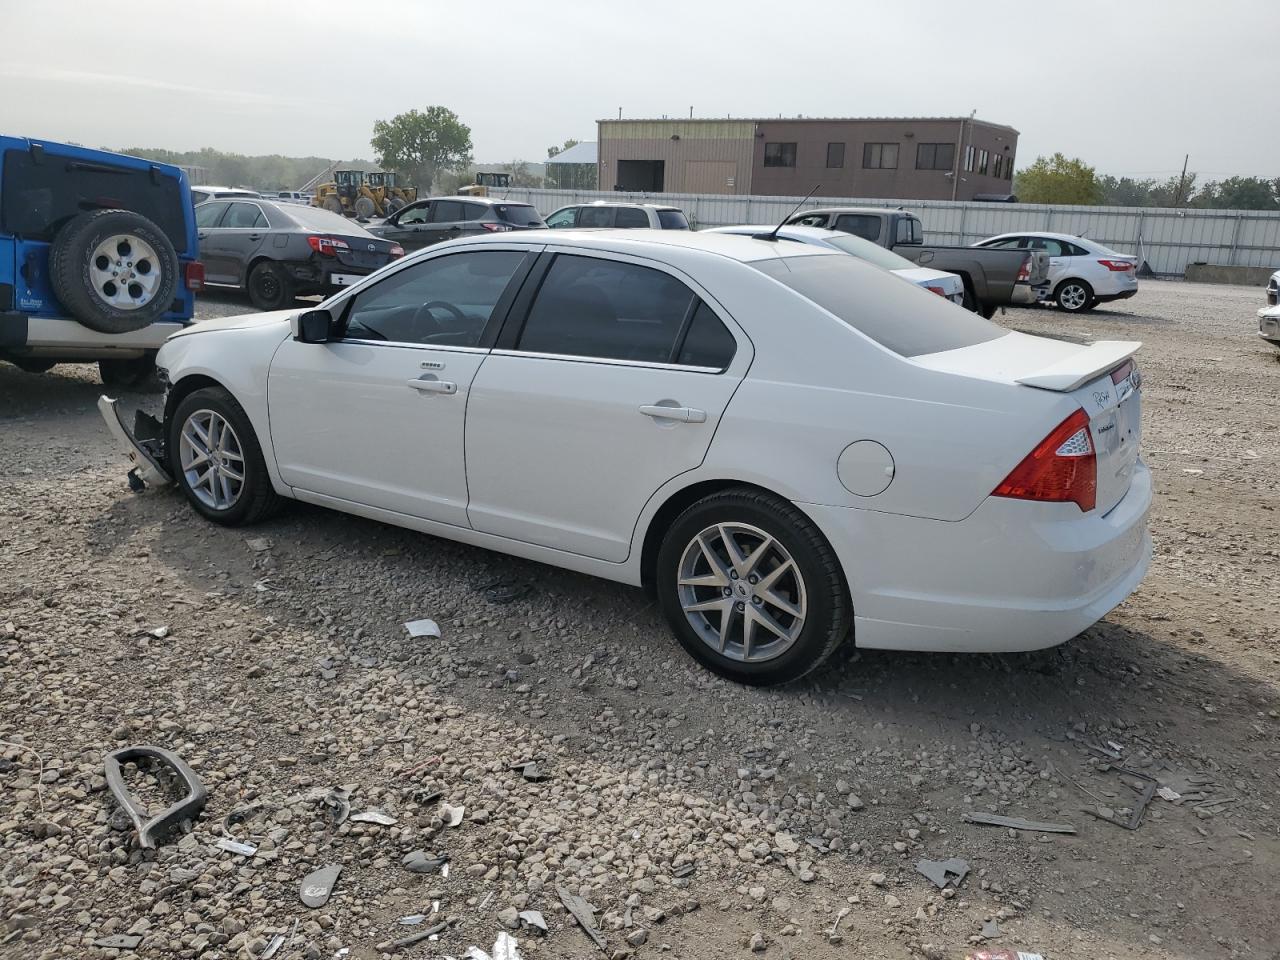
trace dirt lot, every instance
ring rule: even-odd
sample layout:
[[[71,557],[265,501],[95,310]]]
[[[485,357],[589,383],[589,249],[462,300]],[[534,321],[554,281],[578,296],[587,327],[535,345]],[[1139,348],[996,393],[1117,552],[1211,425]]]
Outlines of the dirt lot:
[[[233,531],[202,523],[172,491],[134,495],[92,404],[100,390],[87,367],[32,376],[0,364],[0,957],[116,956],[95,940],[140,934],[136,957],[256,957],[282,931],[278,958],[379,957],[393,941],[449,919],[447,930],[400,955],[461,958],[471,944],[488,951],[514,908],[542,910],[551,932],[514,931],[524,958],[648,957],[958,958],[986,932],[988,944],[1068,958],[1280,957],[1280,486],[1280,353],[1253,336],[1258,289],[1147,282],[1136,299],[1074,319],[1048,309],[1012,311],[1000,321],[1029,333],[1143,340],[1145,455],[1156,476],[1155,561],[1142,588],[1103,622],[1066,646],[1036,655],[958,657],[857,653],[804,685],[762,692],[735,687],[698,670],[680,653],[642,592],[300,505],[260,529]],[[102,754],[127,742],[165,745],[184,755],[208,785],[209,803],[190,835],[140,852],[104,788]],[[1127,817],[1138,794],[1091,744],[1188,797],[1154,801],[1133,833],[1084,813],[1100,803]],[[557,883],[590,900],[608,945],[602,954],[559,906]],[[964,857],[972,870],[956,890],[939,891],[913,868],[923,858]],[[1075,836],[965,823],[969,810],[1075,824]],[[329,863],[343,867],[328,905],[310,911],[298,901],[304,876]],[[323,795],[346,784],[352,813],[378,808],[397,819],[391,826],[335,820]],[[407,872],[401,858],[414,851],[450,856],[448,876]],[[403,621],[436,618],[442,639],[409,639]],[[251,858],[214,848],[224,832],[258,846]],[[482,588],[496,581],[529,589],[511,602],[495,602]],[[445,826],[436,796],[466,811],[459,826]],[[528,780],[510,765],[534,756],[545,779]],[[248,309],[234,299],[202,303],[204,315]]]

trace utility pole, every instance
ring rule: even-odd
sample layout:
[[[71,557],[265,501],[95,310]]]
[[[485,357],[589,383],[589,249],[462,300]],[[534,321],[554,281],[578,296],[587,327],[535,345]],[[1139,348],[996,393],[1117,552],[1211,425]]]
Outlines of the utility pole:
[[[1189,159],[1189,153],[1184,156],[1184,163],[1173,205],[1175,208],[1179,206],[1182,198],[1183,187],[1186,175],[1186,172]]]
[[[953,181],[952,202],[957,199],[958,186],[964,153],[966,152],[965,141],[965,132],[966,122],[963,118],[960,125],[959,140],[957,147],[957,155],[953,172]],[[968,117],[969,135],[969,140],[972,140],[972,123],[976,113],[976,107]]]

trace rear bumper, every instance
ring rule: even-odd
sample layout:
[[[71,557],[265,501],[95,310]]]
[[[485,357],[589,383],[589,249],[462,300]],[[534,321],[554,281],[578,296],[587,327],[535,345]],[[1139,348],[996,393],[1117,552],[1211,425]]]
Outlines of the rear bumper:
[[[850,586],[855,615],[855,641],[859,647],[948,652],[1003,652],[1035,650],[1060,644],[1090,627],[1133,592],[1147,572],[1153,547],[1146,523],[1153,490],[1149,470],[1139,461],[1128,493],[1107,516],[1084,515],[1072,504],[1035,503],[990,497],[971,516],[960,522],[935,521],[852,509],[800,504],[826,533],[842,562]]]
[[[1096,295],[1095,299],[1099,302],[1108,302],[1132,298],[1138,292],[1136,287],[1116,293]]]
[[[66,361],[138,357],[147,351],[157,350],[170,335],[184,328],[185,324],[178,322],[155,322],[138,331],[121,334],[105,334],[94,331],[73,320],[2,313],[0,317],[0,349],[26,356],[56,358]]]
[[[1034,304],[1038,298],[1037,288],[1033,287],[1029,283],[1019,282],[1014,284],[1013,290],[1011,296],[1011,303],[1021,305],[1025,305]]]

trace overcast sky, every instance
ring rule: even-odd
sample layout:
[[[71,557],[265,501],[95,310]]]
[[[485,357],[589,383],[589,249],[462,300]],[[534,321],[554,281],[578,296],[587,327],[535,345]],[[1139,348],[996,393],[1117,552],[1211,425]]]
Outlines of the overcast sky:
[[[131,0],[125,5],[68,0],[0,0],[6,50],[0,65],[0,132],[114,147],[140,146],[368,158],[372,122],[418,106],[448,105],[471,127],[477,161],[544,160],[546,147],[569,138],[596,139],[596,119],[614,117],[695,116],[950,116],[970,113],[1019,129],[1018,165],[1060,150],[1116,175],[1163,176],[1178,172],[1185,152],[1203,179],[1240,174],[1280,177],[1280,124],[1276,123],[1280,5],[1276,0],[1075,0],[1066,4],[877,0],[550,0],[474,3],[383,0],[373,4],[319,0],[227,0],[197,4],[179,0]]]

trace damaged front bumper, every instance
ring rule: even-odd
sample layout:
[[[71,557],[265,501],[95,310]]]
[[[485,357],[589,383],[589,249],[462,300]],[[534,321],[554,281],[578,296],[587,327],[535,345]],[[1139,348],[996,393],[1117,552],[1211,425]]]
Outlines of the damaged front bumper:
[[[165,466],[163,426],[155,417],[140,410],[136,411],[132,431],[125,426],[116,400],[103,395],[99,398],[98,408],[104,419],[109,430],[133,465],[129,473],[131,486],[164,487],[172,485],[174,481]]]

